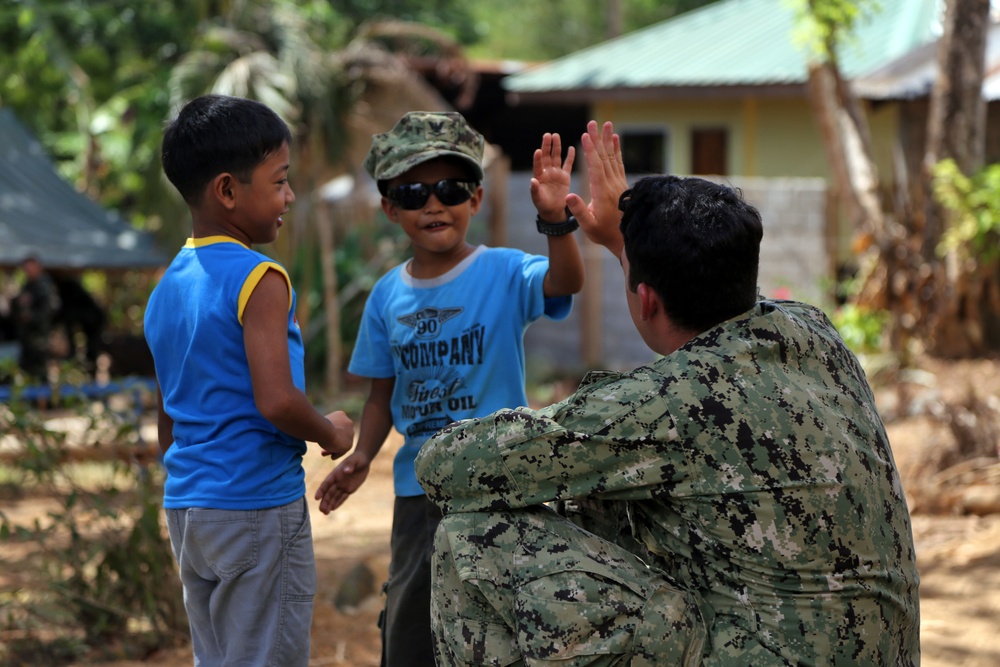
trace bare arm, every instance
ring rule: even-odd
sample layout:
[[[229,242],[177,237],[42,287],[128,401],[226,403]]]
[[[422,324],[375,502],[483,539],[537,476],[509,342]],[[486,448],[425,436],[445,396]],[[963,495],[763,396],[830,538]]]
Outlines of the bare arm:
[[[360,424],[358,443],[354,451],[343,460],[322,482],[315,495],[315,499],[320,500],[320,511],[327,514],[341,506],[366,480],[372,462],[387,438],[392,426],[391,399],[396,378],[376,378],[371,381],[370,393],[363,409]]]
[[[621,213],[618,209],[619,198],[628,187],[619,138],[614,132],[612,123],[605,122],[599,132],[597,121],[588,122],[587,132],[581,137],[590,183],[591,201],[588,205],[577,194],[570,194],[567,198],[567,204],[579,222],[584,232],[591,241],[605,247],[619,258],[624,244],[620,229]]]
[[[263,416],[276,427],[291,436],[316,443],[332,456],[339,456],[347,452],[353,444],[353,423],[342,411],[332,412],[325,417],[314,408],[304,393],[293,384],[287,344],[287,324],[289,299],[286,279],[277,270],[267,270],[248,299],[243,316],[244,340],[250,371],[255,403]]]
[[[575,157],[575,147],[569,146],[565,162],[561,157],[561,139],[559,135],[547,133],[543,135],[542,146],[534,152],[533,175],[530,187],[532,200],[543,222],[558,223],[566,220],[566,201],[570,185],[572,168]],[[584,278],[584,266],[578,242],[573,234],[548,237],[549,270],[544,280],[543,290],[546,297],[567,296],[578,292],[582,289]]]
[[[368,462],[372,461],[380,450],[389,434],[392,427],[391,400],[396,378],[372,378],[369,395],[363,408],[360,422],[358,444],[354,453],[362,455]]]

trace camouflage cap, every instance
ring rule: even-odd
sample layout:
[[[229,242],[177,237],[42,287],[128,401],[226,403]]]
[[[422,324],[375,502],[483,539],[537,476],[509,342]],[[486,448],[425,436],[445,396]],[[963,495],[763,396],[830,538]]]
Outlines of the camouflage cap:
[[[377,134],[372,137],[370,150],[364,162],[365,170],[378,181],[389,180],[402,174],[419,164],[438,157],[451,156],[462,159],[472,170],[477,180],[482,181],[484,173],[482,165],[484,145],[484,137],[470,127],[464,117],[456,112],[441,112],[413,111],[404,115],[390,132]]]

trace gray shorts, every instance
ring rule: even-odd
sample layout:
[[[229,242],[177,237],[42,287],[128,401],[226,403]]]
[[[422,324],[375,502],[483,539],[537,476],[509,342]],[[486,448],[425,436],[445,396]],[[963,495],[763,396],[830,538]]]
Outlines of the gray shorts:
[[[271,666],[292,667],[308,665],[313,604],[316,588],[316,572],[309,512],[305,499],[301,498],[286,505],[262,510],[166,509],[166,517],[172,548],[178,565],[191,632],[195,665],[199,667]]]

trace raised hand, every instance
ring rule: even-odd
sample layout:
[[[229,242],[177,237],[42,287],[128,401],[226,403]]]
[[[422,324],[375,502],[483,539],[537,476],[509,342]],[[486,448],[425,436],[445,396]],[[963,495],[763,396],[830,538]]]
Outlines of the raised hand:
[[[565,220],[566,197],[570,188],[572,168],[575,157],[575,147],[569,146],[566,159],[562,160],[562,150],[560,134],[544,133],[541,147],[534,152],[533,161],[533,175],[530,186],[531,199],[543,221],[556,223]]]
[[[567,204],[579,222],[581,228],[591,241],[604,246],[616,256],[620,255],[623,243],[619,227],[621,213],[618,209],[619,198],[628,187],[619,136],[615,133],[611,122],[605,122],[599,131],[598,123],[592,120],[588,123],[587,130],[581,139],[589,177],[591,200],[589,204],[576,194],[567,196]]]

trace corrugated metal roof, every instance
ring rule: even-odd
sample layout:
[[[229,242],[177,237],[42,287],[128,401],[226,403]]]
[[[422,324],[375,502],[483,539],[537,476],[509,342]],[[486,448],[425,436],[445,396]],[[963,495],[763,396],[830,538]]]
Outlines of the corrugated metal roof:
[[[855,79],[852,84],[856,94],[863,98],[877,100],[904,100],[927,96],[931,93],[937,73],[937,42],[920,47],[864,76]],[[984,98],[989,101],[1000,99],[1000,24],[993,23],[988,31],[985,58],[985,74],[982,93]]]
[[[506,78],[504,87],[518,93],[681,86],[712,86],[788,84],[804,83],[807,75],[807,52],[794,37],[796,17],[789,0],[723,0]],[[873,69],[933,39],[939,0],[881,0],[881,11],[859,23],[855,39],[845,46],[841,55],[842,72],[849,78]]]
[[[117,269],[162,266],[168,259],[155,247],[152,235],[135,229],[76,190],[61,178],[39,144],[20,123],[11,110],[0,108],[0,266],[15,266],[30,254],[37,257],[49,268],[90,268]]]

